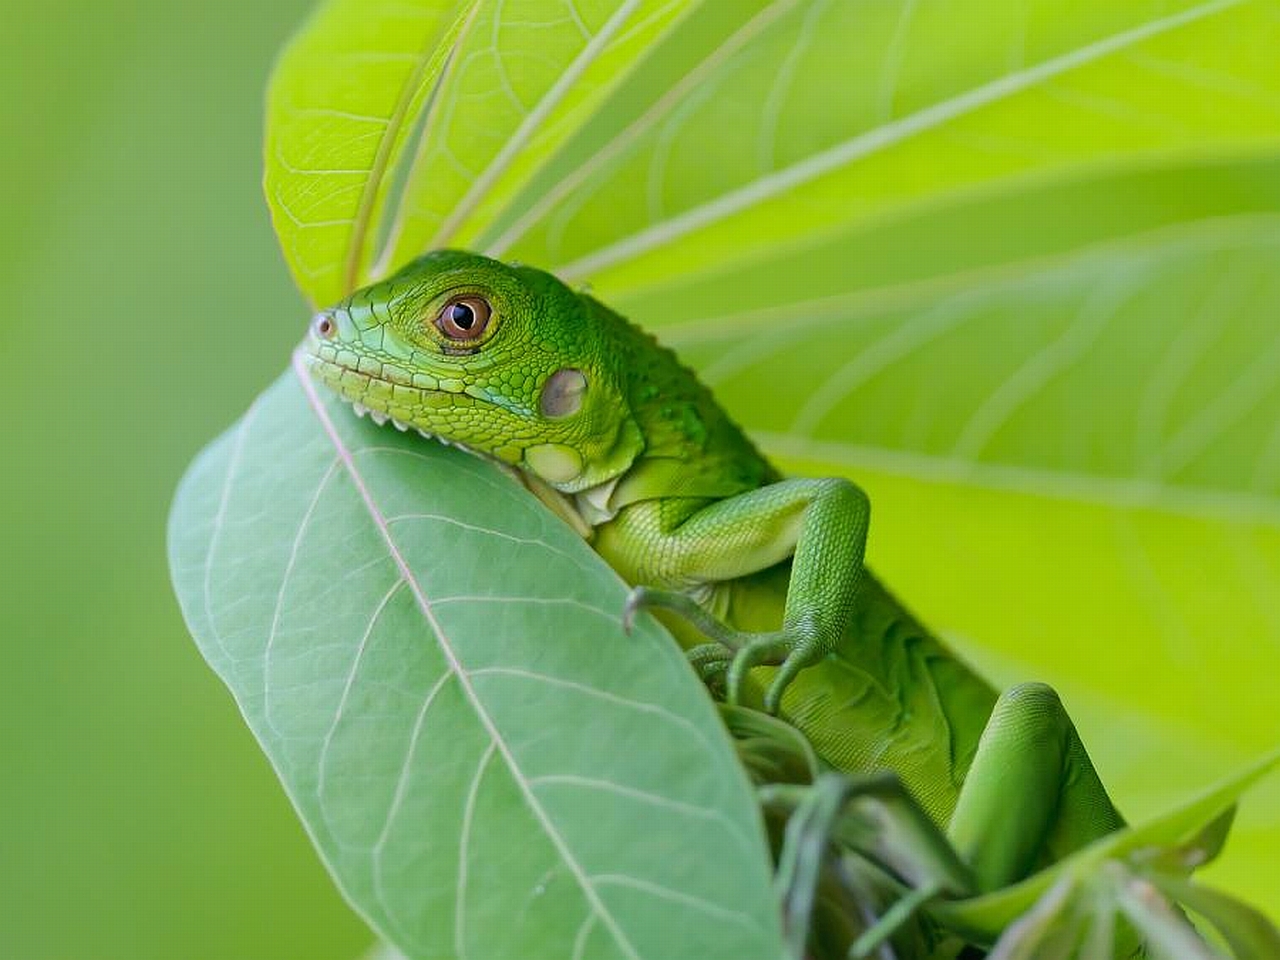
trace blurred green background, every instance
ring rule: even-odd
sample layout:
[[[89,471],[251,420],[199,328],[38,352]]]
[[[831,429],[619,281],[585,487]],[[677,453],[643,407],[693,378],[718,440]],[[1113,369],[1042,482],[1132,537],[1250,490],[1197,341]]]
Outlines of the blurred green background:
[[[309,8],[307,0],[200,4],[129,0],[104,3],[4,0],[0,93],[7,143],[0,155],[0,268],[8,312],[0,336],[8,404],[0,494],[5,550],[0,576],[4,630],[0,694],[0,957],[27,960],[351,958],[370,941],[324,874],[273,775],[225,691],[190,642],[168,583],[163,528],[175,484],[193,453],[242,413],[248,399],[278,373],[307,315],[279,256],[260,193],[262,93],[274,51]]]

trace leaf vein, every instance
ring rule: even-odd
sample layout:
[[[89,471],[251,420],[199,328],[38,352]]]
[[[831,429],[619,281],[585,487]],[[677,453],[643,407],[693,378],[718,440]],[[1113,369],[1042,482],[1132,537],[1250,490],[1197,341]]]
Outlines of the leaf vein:
[[[429,709],[449,678],[456,675],[455,670],[451,667],[444,670],[427,693],[416,715],[394,791],[381,830],[371,850],[371,867],[374,892],[389,922],[400,931],[399,921],[385,890],[382,856],[407,791],[414,756]],[[401,929],[400,935],[407,940],[407,936]]]
[[[365,655],[370,638],[383,613],[396,595],[405,584],[402,578],[397,578],[376,606],[370,617],[358,643],[356,652],[353,658],[332,720],[322,741],[317,760],[317,785],[319,790],[323,792],[327,779],[327,764],[332,742],[343,715],[360,666]]]
[[[799,0],[776,0],[756,15],[689,71],[669,90],[636,120],[615,136],[532,204],[529,209],[496,238],[483,244],[489,256],[500,256],[550,211],[561,208],[563,199],[633,144],[691,91],[699,88],[711,73],[752,39],[760,34],[782,14],[795,7]]]
[[[1087,299],[1062,335],[1045,345],[1030,357],[980,404],[959,432],[952,453],[956,458],[976,460],[1002,426],[1010,419],[1019,407],[1047,385],[1054,376],[1085,353],[1098,339],[1132,292],[1114,276],[1103,281]]]
[[[507,676],[546,684],[569,690],[610,703],[614,705],[655,715],[680,727],[705,744],[710,745],[704,732],[691,722],[656,705],[624,697],[608,691],[601,690],[563,678],[552,676],[521,668],[493,666],[477,668],[470,673],[471,677],[488,676]]]
[[[639,4],[639,0],[625,0],[595,36],[586,45],[539,101],[525,116],[521,123],[455,206],[448,217],[441,225],[430,245],[437,248],[445,246],[484,198],[497,180],[537,131],[548,115],[603,51],[618,30],[629,18]]]
[[[574,562],[575,566],[582,568],[582,558],[571,554],[564,550],[538,538],[522,537],[470,523],[447,515],[423,512],[396,515],[387,518],[388,525],[406,521],[428,521],[441,523],[504,540],[511,543],[542,548],[549,552]]]
[[[467,792],[459,838],[459,854],[455,892],[454,941],[457,960],[466,960],[465,910],[467,890],[468,858],[474,812],[480,784],[486,769],[496,750],[496,743],[491,741],[479,760]]]
[[[634,257],[763,202],[789,192],[843,166],[1035,86],[1051,78],[1098,60],[1155,36],[1240,4],[1243,0],[1215,0],[1130,28],[1031,66],[1009,73],[877,128],[873,128],[785,168],[641,230],[557,268],[557,274],[567,280],[577,280],[590,273]]]
[[[626,874],[596,874],[590,879],[597,885],[622,887],[630,889],[689,907],[723,921],[731,922],[749,929],[761,929],[759,922],[753,917],[739,910],[732,909],[686,892],[677,890],[668,886],[628,875]]]
[[[279,632],[284,604],[284,599],[296,565],[302,541],[309,528],[324,491],[341,464],[341,458],[335,456],[317,486],[299,523],[278,589],[271,623],[264,647],[263,662],[262,713],[265,722],[275,735],[280,736],[271,716],[271,686],[270,679],[274,646]]]
[[[1151,510],[1195,518],[1209,518],[1238,523],[1260,523],[1280,528],[1280,500],[1271,496],[1155,481],[1145,478],[1114,477],[1059,469],[1000,463],[981,463],[927,453],[834,441],[825,441],[766,431],[750,431],[752,437],[767,452],[782,459],[822,460],[846,470],[871,470],[938,483],[960,484],[979,488],[1014,492],[1029,496],[1062,499],[1126,509]]]
[[[399,568],[422,613],[435,635],[452,673],[457,676],[464,695],[496,746],[536,819],[583,891],[593,910],[597,912],[621,950],[631,960],[642,959],[613,915],[607,907],[560,832],[531,790],[520,766],[462,666],[459,656],[435,614],[432,606],[404,556],[354,459],[319,397],[306,369],[304,357],[296,351],[293,361],[294,370],[314,412],[338,453],[340,459],[364,501],[371,520],[383,538],[388,551]]]
[[[473,594],[474,595],[458,595],[434,598],[433,602],[436,606],[452,603],[466,602],[477,603],[547,605],[560,605],[571,606],[597,615],[615,624],[621,625],[621,618],[619,614],[571,597],[506,596]]]
[[[205,557],[202,583],[203,601],[206,620],[215,642],[226,661],[233,664],[239,661],[231,656],[216,622],[212,600],[212,571],[215,554],[219,547],[226,520],[227,511],[233,482],[238,472],[245,440],[260,408],[261,396],[251,404],[242,419],[236,433],[219,497],[219,504],[212,523],[210,537]]]
[[[613,794],[654,806],[680,815],[713,822],[724,828],[743,849],[754,849],[754,845],[723,812],[713,807],[706,807],[606,780],[567,773],[563,774],[547,774],[531,778],[530,786],[567,786]]]

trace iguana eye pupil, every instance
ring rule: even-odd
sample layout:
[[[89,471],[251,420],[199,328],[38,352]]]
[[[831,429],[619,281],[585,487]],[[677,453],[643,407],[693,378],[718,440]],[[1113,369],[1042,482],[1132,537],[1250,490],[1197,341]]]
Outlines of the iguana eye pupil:
[[[463,303],[459,303],[454,305],[451,309],[451,318],[455,325],[465,330],[469,330],[474,323],[476,318],[474,312],[471,307]]]
[[[441,310],[436,320],[437,327],[449,338],[455,340],[470,340],[479,337],[484,331],[491,317],[491,309],[489,304],[484,298],[474,296],[452,298]]]

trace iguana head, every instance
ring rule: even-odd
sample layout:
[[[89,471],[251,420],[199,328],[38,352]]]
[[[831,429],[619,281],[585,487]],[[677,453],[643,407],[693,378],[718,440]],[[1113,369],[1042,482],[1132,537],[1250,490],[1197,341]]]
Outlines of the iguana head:
[[[599,303],[573,291],[548,273],[459,251],[438,251],[420,257],[387,279],[357,292],[313,318],[306,350],[311,371],[323,383],[376,419],[476,450],[532,472],[564,491],[578,491],[611,479],[626,470],[644,442],[631,418],[621,382],[620,359],[607,348]]]

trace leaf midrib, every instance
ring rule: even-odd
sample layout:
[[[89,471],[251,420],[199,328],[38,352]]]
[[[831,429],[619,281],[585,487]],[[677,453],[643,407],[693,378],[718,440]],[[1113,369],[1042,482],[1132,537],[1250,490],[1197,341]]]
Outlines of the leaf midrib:
[[[364,503],[369,516],[415,600],[417,606],[433,632],[451,673],[456,677],[463,692],[505,763],[527,804],[582,891],[593,912],[607,927],[618,946],[630,960],[642,960],[612,914],[601,900],[590,879],[531,790],[528,781],[496,723],[485,708],[422,587],[397,544],[383,515],[347,447],[319,397],[308,373],[301,353],[295,352],[291,363],[309,404],[334,448],[343,466]]]
[[[409,108],[437,51],[439,38],[434,33],[421,47],[416,57],[414,66],[401,86],[393,109],[386,121],[386,128],[378,144],[368,178],[361,193],[351,231],[351,241],[346,252],[343,268],[344,293],[349,293],[359,285],[361,263],[364,257],[365,244],[373,228],[374,210],[399,137],[408,117]],[[470,10],[464,15],[467,21],[478,7],[480,0],[473,0]],[[454,50],[461,41],[460,36],[455,41]]]
[[[1280,132],[1270,139],[1254,141],[1224,151],[1219,146],[1182,147],[1138,156],[1118,156],[1029,170],[916,197],[904,198],[892,206],[879,207],[856,219],[820,229],[817,228],[717,261],[707,269],[691,270],[679,274],[665,272],[637,281],[628,277],[625,283],[609,283],[609,294],[616,301],[634,302],[686,286],[693,280],[708,277],[719,281],[726,272],[769,267],[781,258],[799,256],[840,242],[874,242],[879,231],[937,215],[960,216],[982,204],[1000,202],[1037,191],[1051,190],[1083,181],[1099,183],[1108,178],[1136,171],[1142,173],[1187,169],[1211,164],[1223,165],[1273,162],[1280,152]],[[1074,257],[1078,251],[1114,243],[1120,245],[1152,234],[1198,228],[1198,224],[1237,219],[1275,219],[1280,209],[1227,212],[1183,222],[1171,222],[1120,235],[1101,237],[1075,248],[906,281],[906,284],[945,281],[972,273],[1028,266]],[[665,331],[695,326],[695,321],[679,321],[664,326]],[[696,321],[697,328],[687,331],[688,339],[697,340],[706,320]],[[711,318],[716,323],[737,322],[738,314]],[[860,296],[872,288],[857,289],[839,296]],[[779,309],[767,306],[752,313]]]
[[[639,5],[640,0],[626,0],[613,13],[601,28],[530,111],[458,202],[437,231],[429,246],[434,249],[446,246],[470,215],[484,200],[494,185],[514,160],[519,152],[538,130],[547,116],[571,89],[578,79],[603,52]]]
[[[590,274],[644,254],[653,249],[803,185],[834,170],[1011,95],[1027,90],[1046,80],[1102,58],[1137,43],[1247,2],[1243,0],[1213,0],[1207,3],[1142,24],[985,83],[879,127],[867,130],[827,149],[632,234],[557,267],[555,272],[567,281],[580,281]]]
[[[791,335],[833,323],[859,319],[962,293],[976,295],[1041,283],[1080,270],[1105,264],[1122,255],[1149,260],[1232,246],[1228,241],[1240,234],[1237,245],[1242,246],[1265,234],[1280,241],[1280,210],[1210,216],[1105,238],[1063,250],[1006,260],[884,284],[866,286],[845,292],[806,300],[795,299],[750,310],[683,319],[650,328],[664,344],[677,348],[728,339],[737,342],[768,330],[784,319]],[[704,369],[703,376],[713,382],[716,377]]]
[[[504,227],[496,237],[490,238],[490,230],[482,231],[478,237],[478,242],[488,256],[499,258],[562,201],[614,158],[626,150],[646,133],[690,92],[706,81],[717,68],[795,7],[798,0],[776,0],[736,31],[684,75],[646,110],[538,198],[509,225]],[[494,222],[499,224],[503,221],[500,215]]]
[[[817,461],[848,469],[866,469],[926,482],[955,484],[1078,502],[1119,509],[1146,509],[1194,519],[1247,523],[1262,523],[1280,528],[1280,497],[1171,483],[1151,478],[1129,478],[1012,464],[988,463],[878,446],[815,439],[768,431],[750,430],[750,435],[767,453],[780,459]]]

